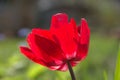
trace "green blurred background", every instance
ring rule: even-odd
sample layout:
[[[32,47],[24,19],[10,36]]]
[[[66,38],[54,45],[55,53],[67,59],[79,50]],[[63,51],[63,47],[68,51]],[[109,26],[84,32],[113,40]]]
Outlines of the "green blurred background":
[[[66,72],[55,71],[51,71],[48,69],[29,60],[21,54],[20,55],[19,46],[22,45],[27,45],[25,39],[26,35],[30,32],[32,28],[38,27],[40,28],[49,29],[50,26],[51,16],[59,12],[64,12],[68,14],[70,18],[71,17],[75,18],[75,19],[78,25],[79,24],[82,17],[86,18],[89,24],[91,31],[91,36],[89,52],[87,58],[75,67],[74,68],[75,73],[77,80],[104,80],[103,73],[106,72],[108,76],[108,80],[113,80],[115,66],[116,56],[117,58],[118,45],[120,38],[120,0],[0,0],[0,80],[71,80],[71,78],[68,71]]]

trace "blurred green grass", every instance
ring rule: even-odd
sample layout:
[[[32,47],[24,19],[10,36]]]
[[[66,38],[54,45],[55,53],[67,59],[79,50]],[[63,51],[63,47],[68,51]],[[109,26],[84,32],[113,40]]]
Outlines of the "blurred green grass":
[[[27,43],[25,41],[25,39],[21,39],[15,38],[13,39],[7,39],[3,41],[0,41],[0,80],[71,80],[69,74],[69,72],[51,71],[44,67],[32,62],[32,61],[29,60],[21,54],[20,55],[19,49],[19,45]],[[103,80],[103,74],[104,70],[106,71],[108,76],[108,80],[113,80],[113,75],[115,66],[115,62],[117,53],[118,46],[117,39],[113,37],[109,36],[104,36],[96,33],[91,35],[91,39],[90,43],[89,52],[87,58],[75,67],[74,68],[75,73],[77,80]]]
[[[118,54],[116,64],[115,72],[114,76],[114,80],[120,80],[120,45],[119,43]]]

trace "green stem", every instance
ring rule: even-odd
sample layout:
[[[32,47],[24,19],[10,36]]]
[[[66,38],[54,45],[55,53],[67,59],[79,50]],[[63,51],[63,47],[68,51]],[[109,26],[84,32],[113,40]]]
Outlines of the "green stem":
[[[68,68],[71,75],[72,80],[76,80],[72,67],[69,61],[67,61]]]

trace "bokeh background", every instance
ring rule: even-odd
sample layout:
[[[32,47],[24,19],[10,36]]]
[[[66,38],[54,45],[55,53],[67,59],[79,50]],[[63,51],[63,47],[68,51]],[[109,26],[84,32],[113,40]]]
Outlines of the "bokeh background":
[[[116,56],[117,58],[118,45],[120,38],[120,0],[0,0],[0,80],[71,80],[69,74],[69,72],[51,71],[50,70],[35,63],[29,60],[21,54],[20,55],[19,46],[22,45],[27,45],[25,39],[26,35],[32,30],[30,29],[37,27],[45,29],[49,29],[51,20],[51,16],[59,12],[64,12],[68,14],[70,18],[71,17],[75,18],[77,24],[80,24],[80,20],[82,17],[86,18],[89,24],[89,26],[91,30],[91,36],[89,52],[88,57],[74,68],[75,73],[77,80],[104,80],[104,76],[107,72],[108,78],[108,80],[113,80],[115,66]]]

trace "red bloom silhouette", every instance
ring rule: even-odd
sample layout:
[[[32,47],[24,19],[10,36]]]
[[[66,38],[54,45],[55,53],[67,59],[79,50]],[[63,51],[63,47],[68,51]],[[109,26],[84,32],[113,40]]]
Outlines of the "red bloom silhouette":
[[[73,18],[69,20],[71,21],[69,23],[68,20],[68,16],[64,13],[59,13],[52,16],[52,20],[50,30],[45,30],[36,28],[32,30],[32,32],[28,35],[27,39],[28,45],[29,43],[30,48],[25,47],[21,46],[20,49],[23,54],[31,60],[44,66],[48,67],[50,69],[55,70],[66,71],[68,69],[67,64],[68,61],[71,65],[72,66],[74,66],[86,57],[87,55],[89,43],[90,31],[87,24],[86,20],[83,17],[81,20],[81,24],[78,28]]]

